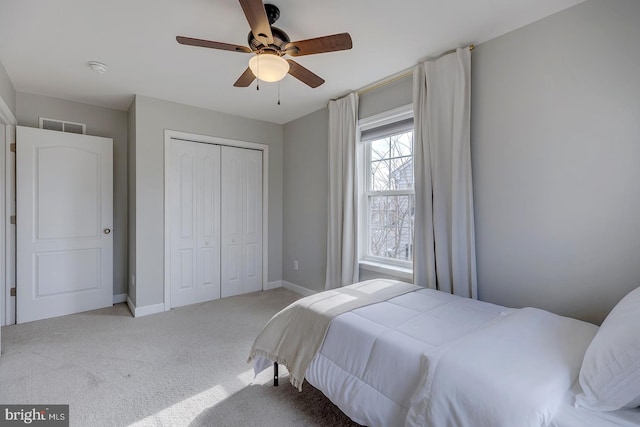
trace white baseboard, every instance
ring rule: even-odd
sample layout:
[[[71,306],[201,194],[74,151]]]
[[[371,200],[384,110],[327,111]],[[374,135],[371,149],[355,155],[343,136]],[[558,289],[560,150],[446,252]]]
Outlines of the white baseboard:
[[[282,280],[282,287],[283,287],[304,296],[308,296],[313,295],[317,293],[318,292],[304,287]]]
[[[137,307],[135,305],[128,296],[126,301],[129,308],[134,317],[140,317],[158,313],[161,313],[165,311],[164,307],[164,303],[156,304],[147,306]]]
[[[127,299],[128,297],[126,293],[125,294],[121,294],[113,295],[113,304],[115,304],[127,302]]]
[[[279,288],[283,286],[281,280],[277,280],[277,281],[270,282],[265,284],[263,288],[264,291],[269,290]]]

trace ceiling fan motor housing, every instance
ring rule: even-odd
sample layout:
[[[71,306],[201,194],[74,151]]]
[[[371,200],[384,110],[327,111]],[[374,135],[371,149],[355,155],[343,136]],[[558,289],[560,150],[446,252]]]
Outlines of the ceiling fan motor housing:
[[[285,45],[290,42],[289,36],[281,29],[271,26],[280,18],[280,11],[278,7],[272,4],[264,4],[266,14],[270,25],[273,38],[273,42],[271,45],[267,46],[255,38],[252,32],[249,32],[248,37],[248,43],[250,48],[254,51],[259,51],[264,49],[271,50],[279,54],[279,51],[284,50]]]
[[[290,42],[289,36],[282,30],[276,27],[271,27],[272,34],[273,38],[273,43],[268,46],[263,45],[260,41],[255,38],[252,32],[249,32],[248,37],[248,44],[252,51],[258,51],[264,48],[279,51],[284,50],[285,46]]]

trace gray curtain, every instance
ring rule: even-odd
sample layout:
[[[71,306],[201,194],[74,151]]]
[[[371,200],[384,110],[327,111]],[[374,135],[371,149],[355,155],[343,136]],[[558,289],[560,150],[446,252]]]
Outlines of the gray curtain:
[[[328,209],[327,265],[325,289],[332,289],[358,282],[359,278],[357,244],[358,188],[357,175],[356,148],[358,133],[357,124],[358,112],[358,97],[356,93],[352,93],[343,98],[329,102],[329,186]]]
[[[415,209],[414,266],[414,283],[467,297],[477,298],[477,289],[474,222],[470,146],[470,51],[468,47],[434,60],[427,61],[417,66],[414,72],[414,147],[416,205]]]

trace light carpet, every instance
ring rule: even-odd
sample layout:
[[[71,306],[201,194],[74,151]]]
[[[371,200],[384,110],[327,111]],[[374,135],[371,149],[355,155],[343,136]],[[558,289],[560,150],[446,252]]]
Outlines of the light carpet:
[[[280,387],[271,386],[271,369],[254,378],[252,368],[246,361],[253,340],[271,316],[301,296],[282,288],[177,308],[165,313],[134,319],[124,303],[109,308],[2,328],[2,354],[0,358],[0,404],[70,404],[70,426],[356,426],[317,390],[306,383],[301,394],[288,384],[286,372],[282,373]]]

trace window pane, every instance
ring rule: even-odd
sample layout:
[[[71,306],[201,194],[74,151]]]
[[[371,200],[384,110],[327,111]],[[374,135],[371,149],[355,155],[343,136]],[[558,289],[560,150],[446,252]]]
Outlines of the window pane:
[[[413,251],[414,195],[403,195],[401,196],[369,196],[370,217],[369,226],[369,255],[402,260],[411,261]]]
[[[390,184],[391,189],[409,189],[413,188],[413,132],[407,132],[390,137],[390,152],[391,156],[390,173]]]
[[[385,139],[381,139],[375,140],[370,142],[371,158],[372,161],[377,160],[384,159],[389,157],[390,149],[390,144],[388,138],[383,138]]]
[[[369,142],[370,157],[371,161],[369,165],[370,176],[369,179],[369,191],[404,190],[413,188],[413,132],[409,131],[381,139]]]
[[[371,164],[370,174],[371,172],[370,181],[370,191],[384,191],[390,189],[390,178],[389,174],[390,164],[388,160],[381,160],[377,161],[372,161]]]
[[[404,190],[413,188],[413,157],[397,157],[399,158],[394,158],[389,161],[389,188],[393,190]]]
[[[390,151],[391,153],[391,157],[409,156],[413,156],[413,131],[409,131],[404,133],[393,136],[390,139],[391,147]]]

